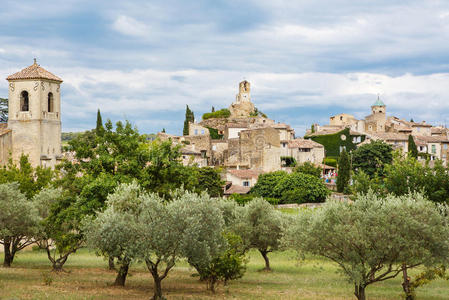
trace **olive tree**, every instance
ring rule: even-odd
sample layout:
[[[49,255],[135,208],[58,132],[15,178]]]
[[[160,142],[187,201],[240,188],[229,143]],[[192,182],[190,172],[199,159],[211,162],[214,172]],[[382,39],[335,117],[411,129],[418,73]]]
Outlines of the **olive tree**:
[[[110,194],[107,198],[106,204],[107,208],[103,212],[99,212],[95,218],[86,218],[83,222],[83,230],[86,237],[87,246],[98,250],[98,253],[106,257],[115,257],[118,267],[117,274],[114,285],[124,286],[130,265],[134,258],[132,254],[127,251],[128,242],[136,240],[134,227],[141,208],[141,197],[142,191],[139,185],[135,182],[128,184],[122,184],[117,187],[114,193]]]
[[[246,270],[245,263],[245,251],[241,237],[232,232],[232,227],[236,220],[238,207],[235,202],[222,199],[212,199],[205,193],[198,195],[190,193],[183,193],[176,201],[175,205],[179,207],[178,211],[182,216],[183,227],[187,228],[183,238],[184,239],[183,254],[187,259],[190,265],[194,267],[200,275],[200,279],[206,282],[208,289],[214,292],[216,285],[222,282],[226,283],[230,280],[241,278]]]
[[[212,200],[205,194],[199,196],[190,193],[186,193],[169,202],[155,194],[145,195],[142,199],[141,208],[136,225],[137,237],[134,244],[129,247],[130,251],[144,261],[153,278],[154,284],[154,291],[153,300],[163,299],[161,281],[165,279],[179,258],[187,257],[199,264],[204,260],[208,260],[221,246],[221,229],[224,223],[221,213],[217,206],[212,205]]]
[[[284,226],[283,218],[280,211],[278,211],[270,204],[262,198],[256,198],[247,204],[238,223],[236,231],[241,235],[248,248],[255,248],[260,252],[265,262],[265,266],[263,270],[267,271],[271,271],[271,269],[268,254],[273,251],[278,250],[281,244],[281,240],[285,231]]]
[[[288,243],[299,250],[323,256],[337,263],[348,280],[354,284],[354,295],[361,300],[366,299],[365,290],[368,285],[393,278],[405,271],[405,277],[407,270],[421,265],[430,266],[448,262],[449,252],[449,231],[445,218],[434,204],[418,194],[410,194],[399,197],[391,196],[381,199],[370,192],[365,195],[359,195],[353,203],[331,201],[321,208],[302,213],[297,219],[296,224],[290,228],[286,239]]]
[[[24,194],[19,189],[19,184],[15,183],[5,183],[0,185],[0,242],[4,247],[4,258],[3,267],[10,267],[14,259],[16,253],[26,247],[34,243],[34,237],[38,231],[38,226],[40,219],[36,208],[33,202],[28,200]]]

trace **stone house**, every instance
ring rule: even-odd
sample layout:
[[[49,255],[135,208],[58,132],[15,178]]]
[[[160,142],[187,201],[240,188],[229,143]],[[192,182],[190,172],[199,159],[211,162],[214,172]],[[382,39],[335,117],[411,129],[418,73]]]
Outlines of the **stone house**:
[[[200,124],[192,122],[189,122],[189,136],[206,135],[210,135],[209,129],[205,127],[200,125]]]
[[[289,155],[296,160],[297,164],[301,164],[306,162],[310,162],[317,165],[322,163],[324,159],[325,155],[325,151],[324,146],[318,143],[311,140],[305,139],[296,139],[289,141],[288,145]]]
[[[280,142],[279,135],[276,129],[270,127],[251,129],[241,131],[238,139],[228,139],[228,158],[225,165],[231,168],[235,168],[239,169],[241,166],[245,168],[252,169],[259,171],[268,172],[275,171],[280,169]]]
[[[182,162],[184,166],[195,165],[199,167],[204,167],[208,166],[208,160],[206,156],[205,158],[205,153],[200,151],[193,150],[192,147],[186,146],[182,148],[181,147],[181,152]]]

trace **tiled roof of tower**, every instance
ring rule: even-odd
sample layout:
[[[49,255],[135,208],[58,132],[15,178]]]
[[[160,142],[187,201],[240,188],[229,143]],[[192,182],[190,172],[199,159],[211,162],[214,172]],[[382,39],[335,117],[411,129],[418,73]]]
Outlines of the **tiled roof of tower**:
[[[377,101],[371,106],[385,106],[385,105],[382,100],[381,101],[379,95],[377,99]]]
[[[59,82],[63,82],[63,80],[57,76],[46,70],[39,65],[38,65],[36,61],[32,64],[32,65],[18,72],[11,75],[6,78],[8,80],[12,80],[33,79],[45,79]]]

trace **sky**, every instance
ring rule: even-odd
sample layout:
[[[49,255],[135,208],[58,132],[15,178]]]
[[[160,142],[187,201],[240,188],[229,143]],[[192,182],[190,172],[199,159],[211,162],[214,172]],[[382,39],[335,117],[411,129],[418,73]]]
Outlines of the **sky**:
[[[211,0],[94,1],[75,0],[54,1],[0,0],[0,77],[4,78],[32,64],[35,57],[41,66],[62,78],[62,128],[64,132],[86,130],[95,127],[96,110],[100,109],[104,120],[130,120],[143,133],[155,133],[165,128],[168,133],[181,135],[186,103],[194,111],[197,121],[213,107],[226,108],[235,100],[239,81],[250,80],[252,102],[272,119],[290,124],[300,137],[312,123],[328,124],[330,115],[346,112],[362,118],[370,113],[370,107],[379,96],[387,106],[387,114],[437,125],[449,125],[449,1],[341,0],[245,0]],[[0,80],[0,97],[8,97],[7,80]]]

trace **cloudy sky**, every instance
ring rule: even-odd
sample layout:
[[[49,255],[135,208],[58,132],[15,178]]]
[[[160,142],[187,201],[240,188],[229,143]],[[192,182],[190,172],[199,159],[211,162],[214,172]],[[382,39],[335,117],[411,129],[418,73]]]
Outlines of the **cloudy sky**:
[[[239,80],[247,79],[252,84],[252,100],[259,109],[277,121],[290,123],[300,136],[312,122],[327,124],[330,115],[346,111],[360,117],[367,115],[378,94],[386,104],[389,115],[449,126],[449,1],[341,0],[315,1],[299,0],[225,0],[79,1],[32,1],[2,0],[0,11],[0,77],[5,77],[31,64],[35,56],[40,65],[64,79],[62,90],[62,113],[63,131],[79,131],[94,127],[96,111],[100,107],[104,119],[120,120],[129,119],[144,133],[156,132],[164,128],[170,133],[181,134],[186,103],[193,109],[198,119],[213,106],[217,108],[228,107],[235,97]],[[8,97],[7,80],[0,80],[0,97]]]

